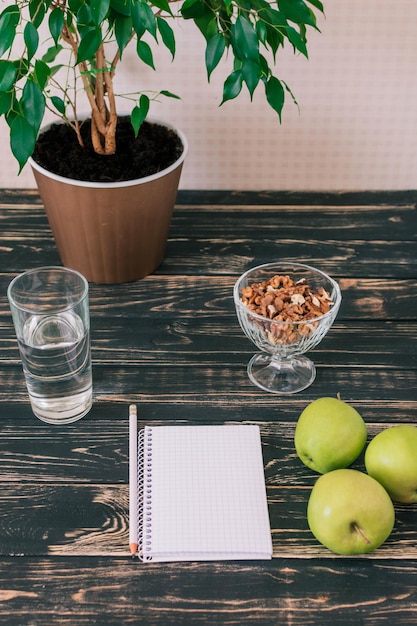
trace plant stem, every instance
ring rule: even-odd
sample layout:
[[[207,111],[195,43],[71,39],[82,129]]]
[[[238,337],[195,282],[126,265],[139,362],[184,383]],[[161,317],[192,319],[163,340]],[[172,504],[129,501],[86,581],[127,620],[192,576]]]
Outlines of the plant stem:
[[[114,154],[116,150],[116,137],[117,115],[112,76],[114,72],[114,64],[111,69],[107,67],[103,44],[101,44],[96,54],[95,72],[90,71],[86,62],[82,62],[78,64],[83,86],[91,108],[91,136],[93,148],[96,153],[106,155]],[[65,26],[62,33],[63,38],[71,47],[75,58],[77,58],[78,48],[78,41],[75,35]],[[107,94],[108,106],[105,98]],[[114,62],[118,61],[117,55]]]

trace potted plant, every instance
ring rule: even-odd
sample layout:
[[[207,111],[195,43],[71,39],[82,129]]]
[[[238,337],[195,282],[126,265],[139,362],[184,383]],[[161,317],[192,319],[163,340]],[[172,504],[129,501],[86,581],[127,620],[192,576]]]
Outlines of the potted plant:
[[[128,46],[135,46],[138,61],[154,68],[152,44],[165,46],[174,57],[177,43],[170,21],[180,18],[193,21],[206,40],[205,64],[208,80],[222,58],[228,54],[230,66],[224,82],[222,104],[237,97],[245,86],[251,97],[257,87],[263,87],[267,101],[280,118],[286,93],[293,98],[290,87],[272,73],[278,50],[287,42],[298,52],[307,57],[307,27],[317,29],[315,10],[323,12],[321,0],[186,0],[176,3],[165,0],[6,0],[0,15],[0,111],[10,128],[10,147],[21,169],[30,160],[63,263],[81,271],[93,282],[122,282],[138,278],[152,272],[162,259],[182,164],[187,148],[186,138],[169,127],[167,136],[161,132],[165,126],[148,119],[151,98],[140,84],[134,95],[116,96],[114,78]],[[118,158],[134,145],[137,150],[155,130],[163,147],[154,151],[165,153],[172,144],[174,153],[156,166],[157,174],[148,169],[128,178],[136,178],[133,196],[140,206],[134,208],[130,193],[131,182],[122,179],[117,170]],[[156,183],[167,168],[170,179],[163,186],[168,195],[168,209],[160,202]],[[41,127],[46,111],[51,111],[59,117],[59,123],[46,130]],[[77,172],[73,172],[67,162],[71,142],[77,146]],[[52,201],[47,198],[45,170],[53,169]],[[79,98],[82,93],[89,106],[88,116],[80,116]],[[117,255],[132,252],[135,268]],[[101,258],[101,268],[92,269],[92,259],[96,251]],[[67,203],[55,217],[53,210],[62,198]],[[179,97],[163,89],[156,97]],[[136,186],[142,182],[151,184],[142,194]],[[116,209],[116,194],[122,192],[122,206]],[[151,209],[143,209],[142,202],[151,197]],[[68,238],[76,250],[70,253],[65,249]],[[154,235],[153,227],[162,225],[162,235]],[[48,142],[60,132],[57,146]],[[91,200],[86,194],[91,185],[95,194]],[[124,112],[126,100],[131,104],[128,114]],[[117,231],[126,217],[125,231]],[[81,234],[71,232],[74,227],[81,227]],[[86,164],[90,158],[95,165]],[[98,244],[91,242],[99,236]],[[80,191],[81,201],[75,198]],[[98,174],[92,169],[98,165]],[[122,174],[127,168],[122,164]]]

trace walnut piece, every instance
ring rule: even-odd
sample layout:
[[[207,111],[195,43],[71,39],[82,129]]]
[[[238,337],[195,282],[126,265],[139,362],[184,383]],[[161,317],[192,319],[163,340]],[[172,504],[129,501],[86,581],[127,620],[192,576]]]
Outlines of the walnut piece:
[[[316,327],[314,322],[306,324],[295,324],[299,322],[307,322],[328,313],[334,304],[330,296],[323,287],[314,290],[310,288],[304,278],[294,282],[288,275],[274,275],[270,280],[250,284],[242,290],[241,300],[251,311],[273,321],[282,322],[292,322],[292,324],[272,325],[268,331],[268,338],[276,343],[295,343],[302,337],[309,336]]]

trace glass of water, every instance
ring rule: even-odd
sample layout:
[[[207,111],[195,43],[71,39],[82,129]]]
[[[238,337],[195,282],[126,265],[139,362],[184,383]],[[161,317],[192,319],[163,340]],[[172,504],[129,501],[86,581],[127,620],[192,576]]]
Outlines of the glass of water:
[[[25,378],[33,412],[42,421],[52,424],[67,424],[78,420],[88,413],[92,405],[92,382],[90,340],[90,328],[88,294],[88,281],[77,271],[61,267],[40,267],[23,273],[14,278],[10,284],[7,292],[20,351]]]

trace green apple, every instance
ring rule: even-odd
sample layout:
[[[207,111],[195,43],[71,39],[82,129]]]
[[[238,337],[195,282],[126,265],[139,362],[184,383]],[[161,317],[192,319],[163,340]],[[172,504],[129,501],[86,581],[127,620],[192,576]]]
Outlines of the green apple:
[[[404,503],[417,503],[417,426],[403,424],[387,428],[375,436],[368,445],[365,454],[365,466],[368,473],[382,484],[391,496],[393,500]]]
[[[312,489],[308,503],[307,516],[310,529],[319,542],[335,553],[346,555],[369,553],[381,545],[389,536],[393,528],[395,520],[394,506],[390,497],[382,485],[370,476],[357,470],[351,469],[339,469],[327,473],[319,477]]]
[[[348,467],[356,460],[365,446],[367,435],[366,425],[360,414],[350,405],[337,398],[329,397],[323,397],[313,401],[305,408],[298,419],[295,431],[294,442],[297,454],[303,463],[316,472],[323,473],[336,469]]]

